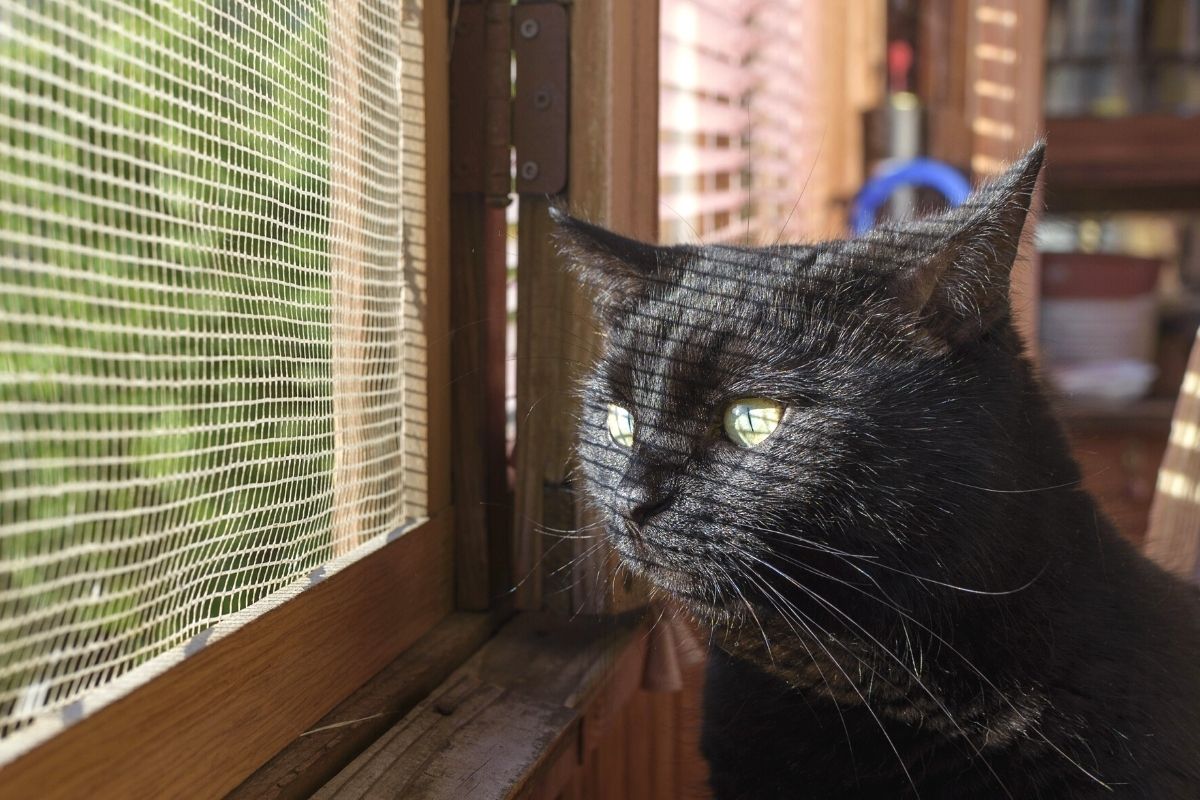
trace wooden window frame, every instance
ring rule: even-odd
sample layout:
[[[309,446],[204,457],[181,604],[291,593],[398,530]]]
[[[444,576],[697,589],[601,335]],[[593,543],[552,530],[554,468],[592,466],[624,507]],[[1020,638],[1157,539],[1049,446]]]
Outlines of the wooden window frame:
[[[425,112],[424,127],[425,184],[424,235],[426,282],[425,328],[427,409],[425,519],[414,527],[399,532],[383,546],[183,659],[180,663],[0,767],[0,793],[10,797],[192,797],[223,796],[446,617],[454,608],[453,518],[450,472],[450,355],[449,198],[447,22],[442,5],[428,0],[407,0],[401,13],[420,15]]]

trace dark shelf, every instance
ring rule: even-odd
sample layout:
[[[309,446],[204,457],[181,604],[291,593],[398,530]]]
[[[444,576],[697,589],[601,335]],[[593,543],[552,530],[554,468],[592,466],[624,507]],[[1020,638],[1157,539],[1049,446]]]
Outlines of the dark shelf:
[[[1059,397],[1054,400],[1055,411],[1069,430],[1082,431],[1111,431],[1153,433],[1166,434],[1169,430],[1175,402],[1172,398],[1150,398],[1132,401],[1106,401]]]
[[[1200,116],[1145,115],[1116,118],[1060,118],[1047,120],[1048,153],[1046,171],[1047,207],[1054,212],[1118,210],[1200,210]]]

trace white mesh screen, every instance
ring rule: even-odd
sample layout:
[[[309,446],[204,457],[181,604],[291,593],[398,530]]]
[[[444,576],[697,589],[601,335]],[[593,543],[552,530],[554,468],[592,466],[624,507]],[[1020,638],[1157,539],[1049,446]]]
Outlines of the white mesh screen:
[[[423,511],[411,450],[421,431],[405,409],[423,360],[414,351],[418,297],[402,210],[415,204],[405,189],[421,159],[404,145],[419,117],[406,93],[415,69],[412,10],[380,0],[0,0],[0,735],[13,741],[47,718],[60,724],[106,684],[306,578],[321,565],[351,557]]]

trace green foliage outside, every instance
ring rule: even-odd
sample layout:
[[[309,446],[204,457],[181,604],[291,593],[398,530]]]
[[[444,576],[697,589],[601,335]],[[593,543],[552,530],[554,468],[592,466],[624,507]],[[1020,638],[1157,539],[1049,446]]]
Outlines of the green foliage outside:
[[[215,616],[245,607],[328,557],[333,436],[331,423],[328,120],[324,5],[246,0],[135,2],[0,0],[0,732],[12,718],[66,697],[61,676],[94,669],[97,681],[127,669],[205,629]]]

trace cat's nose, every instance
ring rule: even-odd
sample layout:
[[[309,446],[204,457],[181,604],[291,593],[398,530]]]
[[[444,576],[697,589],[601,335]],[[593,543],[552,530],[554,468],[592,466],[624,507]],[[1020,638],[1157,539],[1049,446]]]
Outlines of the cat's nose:
[[[642,488],[628,490],[624,500],[623,516],[635,525],[640,528],[651,518],[665,509],[670,504],[670,497],[666,495],[660,495]]]

